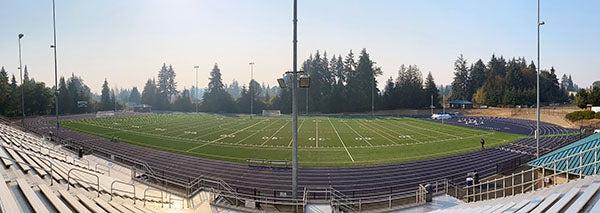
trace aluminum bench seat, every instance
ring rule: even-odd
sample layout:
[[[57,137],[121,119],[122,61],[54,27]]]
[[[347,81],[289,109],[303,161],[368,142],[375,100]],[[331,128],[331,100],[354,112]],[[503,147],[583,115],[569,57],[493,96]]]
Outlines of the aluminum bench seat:
[[[26,199],[26,200],[33,210],[38,213],[49,213],[49,212],[47,208],[42,202],[40,199],[32,189],[30,184],[24,179],[17,179],[16,181],[19,188],[23,194]]]
[[[38,187],[42,193],[49,201],[59,213],[67,213],[72,212],[54,192],[46,185],[42,184],[43,185],[38,185]]]

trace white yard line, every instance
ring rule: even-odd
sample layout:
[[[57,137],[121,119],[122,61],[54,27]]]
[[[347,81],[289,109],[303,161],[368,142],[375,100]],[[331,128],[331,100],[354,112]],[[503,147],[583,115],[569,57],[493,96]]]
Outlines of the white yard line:
[[[277,122],[272,122],[271,124],[267,125],[259,130],[260,131],[257,131],[246,137],[241,140],[240,140],[237,142],[233,144],[238,144],[255,135],[261,132],[268,127],[269,127],[275,123]],[[267,120],[269,120],[268,118]]]
[[[303,119],[301,123],[298,128],[298,132],[299,132],[303,124],[306,120],[307,119]],[[291,147],[293,140],[293,136],[292,134],[292,139],[290,141],[288,145],[288,147]]]
[[[334,130],[334,131],[336,134],[338,138],[342,144],[345,150],[353,163],[354,161],[354,160],[352,156],[346,146],[335,127],[332,123],[329,117],[328,116],[328,120],[330,124]]]
[[[282,129],[289,123],[289,119],[286,123],[283,123],[285,124],[281,126],[283,127],[281,127],[273,134],[264,142],[260,145],[262,145],[266,144],[268,142]]]
[[[448,135],[453,137],[460,138],[461,138],[461,137],[448,133],[443,132],[431,129],[429,129],[418,126],[405,123],[401,123],[401,124],[409,126],[420,129],[432,132],[435,132]]]
[[[374,124],[379,126],[383,128],[398,134],[404,135],[405,134],[397,131],[384,126],[385,125],[382,125],[377,122],[373,122]],[[417,142],[422,142],[411,137],[407,137],[410,139]],[[424,135],[415,131],[409,130],[410,131],[414,133],[415,133],[419,134]],[[425,135],[423,136],[430,137],[426,135]],[[438,139],[436,138],[435,138],[433,139]]]
[[[316,148],[320,147],[319,146],[319,142],[318,131],[318,120],[315,120],[316,131],[315,135],[316,134],[315,140],[316,142]]]
[[[352,131],[362,139],[362,141],[364,141],[370,145],[371,146],[373,146],[371,143],[366,140],[366,138],[361,135],[356,131],[349,125],[346,123],[348,122],[344,123],[345,125],[349,127]]]
[[[204,144],[194,147],[190,149],[186,150],[186,152],[189,152],[194,150],[208,145],[219,141],[228,137],[223,136],[219,138]],[[240,132],[250,128],[259,124],[267,120],[263,120],[254,124],[239,130],[233,133],[228,134],[230,135],[234,135]]]
[[[361,125],[365,128],[370,130],[370,131],[374,132],[384,138],[388,140],[394,144],[398,144],[396,142],[385,136],[380,133],[375,129],[367,126],[366,123],[362,122],[360,122],[360,126]],[[389,135],[389,133],[385,133]],[[393,137],[391,138],[396,138],[394,137]]]

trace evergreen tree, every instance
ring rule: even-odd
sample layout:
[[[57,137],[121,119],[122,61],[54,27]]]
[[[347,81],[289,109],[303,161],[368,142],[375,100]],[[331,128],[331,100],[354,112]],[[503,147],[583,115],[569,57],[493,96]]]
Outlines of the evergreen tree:
[[[142,105],[143,104],[154,106],[156,104],[157,100],[157,87],[155,82],[154,79],[148,79],[146,83],[142,92],[141,101]]]
[[[472,96],[469,91],[471,90],[469,83],[470,82],[469,77],[469,71],[467,67],[467,62],[464,58],[462,54],[458,58],[454,63],[455,74],[454,79],[452,83],[452,94],[451,99],[470,100],[471,96]]]
[[[220,69],[219,69],[217,64],[215,64],[210,74],[209,82],[207,90],[203,95],[203,101],[202,106],[203,110],[210,112],[233,112],[234,101],[230,94],[225,91],[222,81]]]
[[[112,100],[111,95],[110,88],[109,88],[107,80],[105,78],[103,85],[102,84],[101,97],[101,110],[109,110],[113,108]]]
[[[67,89],[67,84],[64,77],[61,77],[59,81],[59,95],[58,93],[59,99],[59,113],[61,114],[65,114],[72,113],[73,111],[73,107],[74,103],[72,95],[69,92],[68,87]]]
[[[141,96],[137,88],[138,87],[133,87],[130,93],[128,98],[128,102],[135,104],[140,104],[141,102]]]
[[[379,94],[377,87],[377,82],[375,79],[375,77],[381,74],[380,68],[376,67],[374,62],[370,59],[369,55],[366,50],[367,49],[363,49],[360,54],[358,63],[355,70],[348,77],[348,82],[347,86],[348,92],[348,97],[352,97],[348,101],[350,111],[359,112],[363,112],[367,111],[371,109],[371,101],[372,95],[376,95]],[[371,90],[375,90],[374,92]]]
[[[191,99],[190,90],[184,89],[181,94],[182,95],[179,95],[174,103],[174,105],[176,108],[176,110],[184,112],[191,112],[194,110],[194,106],[192,103]]]
[[[425,86],[424,91],[426,99],[428,96],[431,100],[431,97],[433,97],[433,106],[440,106],[439,101],[439,91],[434,81],[434,79],[431,73],[432,72],[429,72],[425,80]]]
[[[173,96],[177,94],[175,78],[176,74],[171,65],[167,67],[164,62],[160,70],[158,76],[158,86],[155,106],[159,109],[166,110],[169,108],[170,101]]]
[[[2,66],[0,69],[0,115],[6,115],[7,113],[9,101],[11,90],[8,75],[8,74]]]

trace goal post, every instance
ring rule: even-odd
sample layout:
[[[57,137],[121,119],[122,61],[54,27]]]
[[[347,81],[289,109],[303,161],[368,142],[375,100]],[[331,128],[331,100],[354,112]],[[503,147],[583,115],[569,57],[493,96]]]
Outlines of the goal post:
[[[281,116],[281,114],[280,110],[262,110],[262,115],[265,116]]]

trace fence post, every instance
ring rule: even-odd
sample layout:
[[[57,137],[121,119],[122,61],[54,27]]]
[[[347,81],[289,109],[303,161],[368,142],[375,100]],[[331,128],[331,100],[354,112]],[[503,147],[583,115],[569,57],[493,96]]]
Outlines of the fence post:
[[[582,161],[583,157],[582,159],[582,155],[580,152],[579,157],[579,177],[581,180],[582,176],[582,172],[583,168],[582,168],[583,166]]]
[[[514,172],[511,176],[511,180],[512,182],[511,187],[512,191],[511,196],[515,194],[514,189],[515,191],[515,187],[514,182],[515,179]]]
[[[521,192],[522,193],[524,193],[524,174],[525,173],[521,172],[521,180],[520,184],[522,189]]]
[[[532,169],[532,181],[531,179],[532,183],[532,191],[535,191],[535,181],[536,183],[535,174],[535,169],[536,168]]]
[[[555,160],[553,163],[554,170],[553,171],[553,184],[555,187],[556,183],[556,175],[557,171],[556,162]]]
[[[542,188],[546,187],[545,186],[545,167],[542,167]]]
[[[506,177],[501,178],[503,179],[503,183],[502,190],[503,194],[502,192],[503,197],[507,196],[505,195],[506,191]]]
[[[597,159],[598,148],[595,148],[594,153],[594,161],[593,166],[594,164],[594,174],[597,174],[597,162],[598,164]]]

